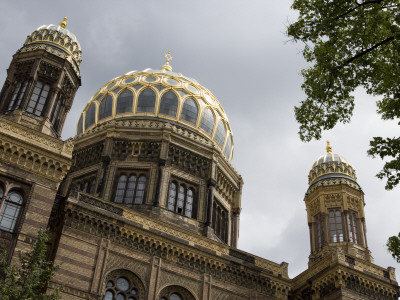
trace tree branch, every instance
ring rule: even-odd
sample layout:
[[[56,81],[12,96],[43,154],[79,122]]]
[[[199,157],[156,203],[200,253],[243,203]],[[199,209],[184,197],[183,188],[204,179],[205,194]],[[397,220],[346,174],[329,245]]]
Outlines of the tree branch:
[[[354,11],[360,7],[367,5],[374,4],[378,4],[382,2],[382,0],[370,0],[372,1],[367,1],[357,4],[358,5],[348,10],[344,13],[336,17],[335,16],[335,20],[337,20],[349,14]]]
[[[394,40],[394,36],[387,38],[384,40],[365,50],[357,54],[349,59],[345,61],[341,67],[343,67],[347,65],[356,59],[367,54],[377,48],[385,44],[390,42],[390,41]]]

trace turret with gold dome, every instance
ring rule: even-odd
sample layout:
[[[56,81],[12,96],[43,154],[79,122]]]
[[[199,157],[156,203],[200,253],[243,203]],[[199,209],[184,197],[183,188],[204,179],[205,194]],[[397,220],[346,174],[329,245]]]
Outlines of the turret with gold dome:
[[[82,59],[80,46],[75,35],[67,30],[66,16],[59,25],[42,25],[30,34],[23,45],[15,54],[8,70],[7,77],[0,95],[0,113],[17,122],[51,136],[59,138],[68,112],[72,105],[75,94],[81,83],[81,78],[79,68]]]
[[[316,160],[313,164],[308,176],[309,186],[304,200],[306,204],[308,220],[310,230],[311,246],[310,264],[314,264],[328,254],[332,248],[338,248],[343,250],[347,254],[363,260],[370,261],[371,259],[370,252],[367,247],[367,242],[365,233],[364,202],[364,194],[360,186],[356,181],[356,174],[354,169],[350,162],[341,155],[332,153],[332,148],[328,140],[326,149],[327,153]]]

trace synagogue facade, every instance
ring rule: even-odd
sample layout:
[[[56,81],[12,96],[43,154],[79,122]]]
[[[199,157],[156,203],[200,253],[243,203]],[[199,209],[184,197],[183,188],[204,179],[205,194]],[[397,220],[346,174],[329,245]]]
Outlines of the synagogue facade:
[[[354,167],[343,156],[333,153],[329,143],[326,153],[317,159],[309,172],[309,187],[304,198],[310,235],[309,268],[294,278],[288,278],[288,263],[277,263],[237,249],[243,180],[232,164],[234,145],[233,134],[225,111],[211,92],[195,80],[173,70],[170,55],[166,55],[167,61],[161,68],[130,72],[111,80],[100,88],[88,102],[79,119],[75,137],[66,141],[61,140],[61,131],[81,82],[80,67],[82,52],[76,36],[68,30],[65,18],[59,25],[44,25],[33,31],[12,58],[0,96],[0,249],[7,251],[9,264],[16,263],[19,251],[28,251],[40,228],[49,228],[48,258],[60,267],[48,288],[49,292],[59,285],[63,286],[62,299],[134,300],[151,299],[165,300],[264,299],[397,299],[399,291],[393,267],[383,268],[374,264],[367,242],[364,194],[357,181]]]

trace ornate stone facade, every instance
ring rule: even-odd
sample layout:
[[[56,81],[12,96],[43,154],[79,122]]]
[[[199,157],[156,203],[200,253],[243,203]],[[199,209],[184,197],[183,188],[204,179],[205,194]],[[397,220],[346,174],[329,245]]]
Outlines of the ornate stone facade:
[[[243,180],[231,163],[233,152],[233,136],[227,117],[217,99],[195,80],[174,72],[168,62],[159,70],[149,69],[120,76],[103,86],[91,99],[82,114],[77,129],[77,136],[64,142],[59,139],[62,126],[80,82],[79,68],[81,53],[76,37],[65,29],[65,20],[58,26],[41,26],[30,35],[11,63],[8,76],[0,95],[0,189],[1,194],[0,247],[8,251],[9,262],[13,263],[18,251],[25,251],[36,237],[38,229],[47,227],[52,231],[48,257],[60,266],[48,289],[63,285],[62,299],[173,300],[262,299],[397,299],[398,289],[393,268],[384,269],[373,264],[365,233],[364,196],[352,166],[340,156],[329,153],[317,160],[309,174],[310,186],[305,197],[312,249],[308,269],[293,279],[288,278],[288,263],[276,263],[237,249]],[[17,213],[12,217],[7,208],[13,207]]]

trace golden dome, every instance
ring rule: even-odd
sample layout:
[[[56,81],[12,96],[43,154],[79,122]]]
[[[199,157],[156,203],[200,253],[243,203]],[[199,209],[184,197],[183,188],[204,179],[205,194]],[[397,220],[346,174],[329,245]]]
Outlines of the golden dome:
[[[75,35],[66,28],[66,16],[63,21],[58,25],[43,25],[38,28],[32,33],[28,36],[24,44],[24,47],[29,45],[36,44],[47,44],[54,45],[60,48],[70,55],[72,59],[78,68],[82,60],[82,56],[81,47]]]
[[[338,154],[332,154],[332,149],[328,140],[326,150],[327,148],[327,153],[319,157],[313,164],[309,173],[308,177],[309,185],[324,179],[341,178],[345,178],[350,179],[356,181],[356,175],[353,166],[349,163],[347,159],[342,156]]]
[[[222,151],[228,160],[232,160],[233,150],[233,138],[228,119],[222,107],[213,94],[194,79],[185,76],[180,73],[172,72],[167,60],[168,68],[164,66],[161,70],[150,69],[129,72],[108,82],[96,92],[84,109],[78,123],[77,130],[77,136],[111,120],[126,119],[155,119],[188,128],[209,140]]]

